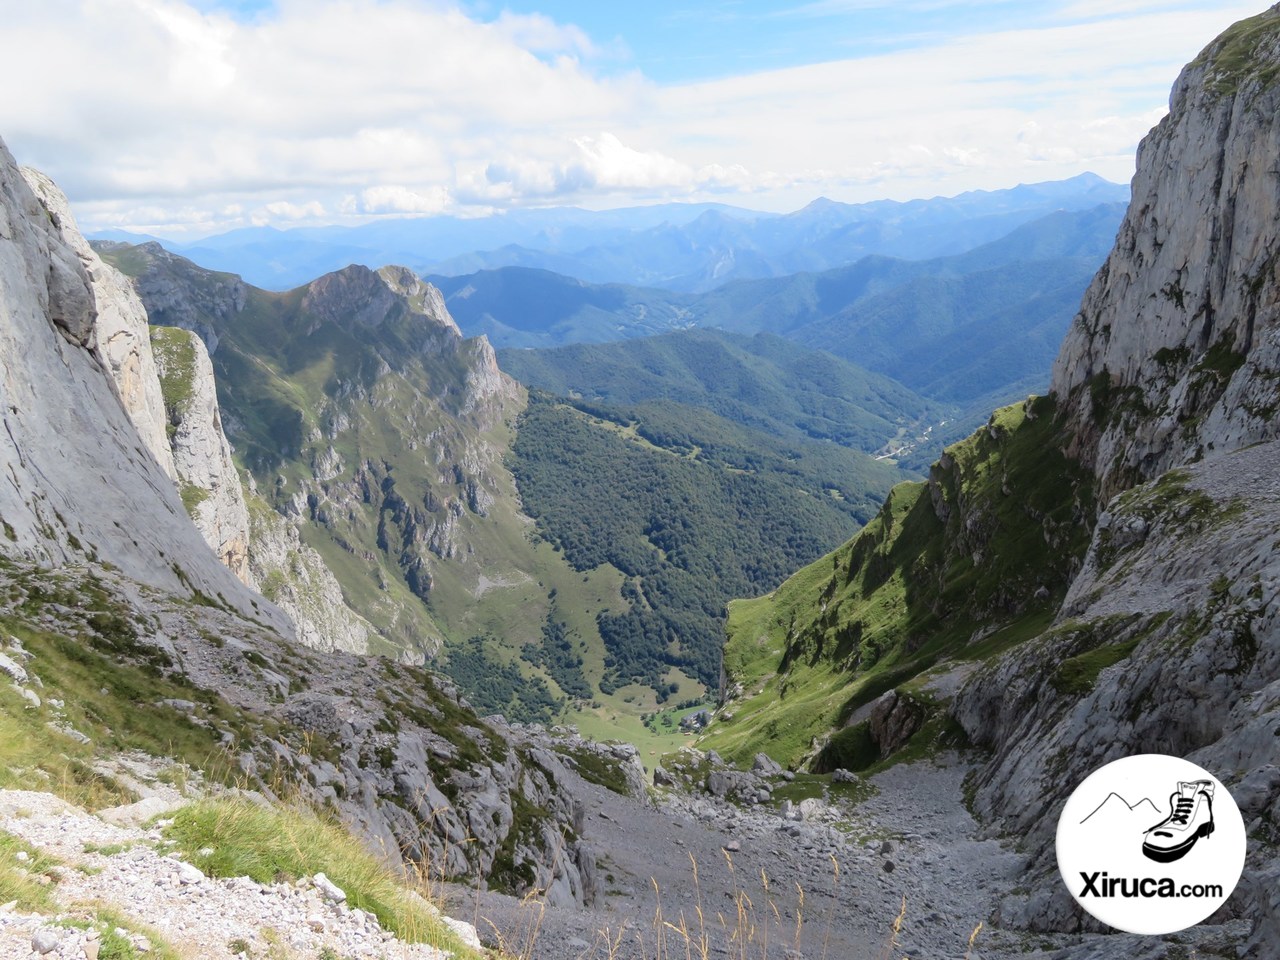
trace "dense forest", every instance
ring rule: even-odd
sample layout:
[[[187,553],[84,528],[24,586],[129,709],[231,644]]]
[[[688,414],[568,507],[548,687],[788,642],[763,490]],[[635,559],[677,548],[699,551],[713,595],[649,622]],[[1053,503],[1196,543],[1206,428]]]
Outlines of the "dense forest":
[[[898,472],[833,443],[784,441],[743,427],[706,410],[661,401],[620,408],[563,399],[534,391],[517,432],[511,464],[527,511],[539,521],[539,529],[579,572],[610,563],[627,577],[622,591],[630,607],[622,614],[601,614],[597,621],[607,654],[604,693],[634,681],[652,686],[662,701],[673,692],[667,673],[675,666],[713,689],[718,683],[725,602],[731,598],[768,592],[793,570],[832,549],[871,517]],[[554,635],[544,656],[558,657]]]

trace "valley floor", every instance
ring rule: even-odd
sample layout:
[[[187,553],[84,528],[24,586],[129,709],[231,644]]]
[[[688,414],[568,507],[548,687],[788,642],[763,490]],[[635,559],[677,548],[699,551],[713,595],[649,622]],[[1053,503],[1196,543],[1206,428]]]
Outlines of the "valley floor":
[[[986,837],[963,805],[963,780],[971,764],[951,753],[930,761],[897,765],[872,778],[876,794],[856,805],[819,806],[803,823],[785,819],[769,804],[742,808],[707,795],[666,794],[654,805],[645,805],[585,782],[577,784],[588,811],[583,835],[602,853],[599,866],[601,894],[595,907],[574,911],[453,886],[445,897],[449,913],[475,923],[483,941],[532,960],[602,960],[606,958],[715,957],[865,960],[908,958],[1048,957],[1081,960],[1109,957],[1163,958],[1186,955],[1184,944],[1136,936],[1053,936],[995,929],[983,923],[1004,896],[1019,886],[1026,861],[1009,842]],[[1210,957],[1244,935],[1243,925],[1196,928],[1195,945]]]

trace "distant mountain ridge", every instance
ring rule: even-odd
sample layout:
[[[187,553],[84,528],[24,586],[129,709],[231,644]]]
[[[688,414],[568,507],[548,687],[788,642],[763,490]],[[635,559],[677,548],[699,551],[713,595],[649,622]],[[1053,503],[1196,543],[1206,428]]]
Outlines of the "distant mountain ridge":
[[[544,271],[515,266],[458,277],[430,276],[465,333],[487,335],[498,348],[559,347],[629,339],[689,329],[716,329],[746,335],[765,333],[830,354],[897,381],[914,392],[985,418],[990,406],[1046,387],[1050,366],[1086,286],[1112,245],[1125,205],[1105,204],[1080,211],[1054,213],[1023,225],[992,242],[957,255],[918,262],[872,255],[846,267],[776,278],[733,281],[705,294],[688,294],[616,284],[598,285]]]
[[[900,433],[900,444],[909,446],[921,432],[946,415],[946,410],[888,379],[826,353],[809,349],[768,333],[750,337],[708,329],[696,329],[606,344],[580,344],[545,350],[509,349],[497,352],[501,367],[528,387],[622,408],[658,402],[703,407],[729,420],[787,440],[816,439],[871,453],[900,448],[891,438]]]
[[[271,227],[246,228],[187,244],[164,241],[165,247],[211,269],[237,273],[251,284],[272,290],[289,289],[354,262],[376,267],[401,262],[420,273],[456,275],[509,266],[545,269],[597,283],[618,282],[700,293],[734,279],[761,278],[839,266],[871,254],[923,259],[954,254],[995,240],[1022,224],[1058,211],[1074,211],[1128,200],[1128,188],[1087,173],[1070,179],[904,202],[883,200],[851,205],[821,198],[785,216],[717,204],[669,204],[601,211],[566,208],[509,211],[485,218],[440,217],[385,220],[354,227],[335,226],[281,230]],[[93,238],[139,243],[151,239],[110,230]]]

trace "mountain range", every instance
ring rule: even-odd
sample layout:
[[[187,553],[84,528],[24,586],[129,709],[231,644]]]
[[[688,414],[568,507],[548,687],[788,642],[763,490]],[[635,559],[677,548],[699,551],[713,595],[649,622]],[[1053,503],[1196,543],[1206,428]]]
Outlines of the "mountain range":
[[[601,951],[657,956],[673,944],[711,952],[825,951],[834,927],[840,956],[883,955],[849,904],[880,909],[891,952],[961,956],[982,935],[987,956],[1223,955],[1265,960],[1280,940],[1280,772],[1275,759],[1280,710],[1280,189],[1280,5],[1228,29],[1181,72],[1164,117],[1141,144],[1131,203],[1066,329],[1044,393],[1000,407],[914,478],[868,454],[923,437],[942,408],[1020,383],[1014,362],[958,319],[960,303],[1011,339],[1042,323],[1028,299],[1000,304],[1038,261],[986,250],[919,262],[867,256],[834,272],[738,280],[706,293],[738,327],[501,354],[543,390],[513,380],[486,338],[464,336],[443,292],[408,268],[347,266],[278,292],[197,265],[157,244],[87,244],[58,188],[0,148],[0,461],[0,781],[10,827],[43,790],[116,815],[156,816],[154,783],[280,812],[290,796],[408,865],[475,886],[473,915],[511,932],[523,901],[556,933],[528,951],[560,959],[592,948],[576,934],[652,914],[656,940],[627,925]],[[1242,882],[1211,917],[1171,936],[1121,937],[1090,918],[1060,881],[1054,855],[1057,818],[1073,788],[1108,760],[1152,751],[1185,757],[1214,771],[1235,799],[1249,834]],[[698,696],[718,686],[701,739],[654,759],[650,791],[637,749],[480,711],[597,723],[611,710],[673,720],[662,699]],[[0,943],[34,950],[72,922],[117,934],[106,906],[39,903],[20,885],[23,915],[0,909]],[[842,330],[885,331],[906,315],[915,350],[867,336],[864,353],[932,392],[806,346]],[[39,862],[5,833],[0,890],[25,877],[109,892],[111,876]],[[314,864],[226,885],[302,898],[327,889]],[[221,888],[188,861],[151,900]],[[228,956],[276,949],[249,929],[216,947]],[[9,936],[31,905],[64,912],[31,935]],[[659,884],[660,869],[689,860],[693,882]],[[764,909],[754,914],[741,877],[759,872]],[[696,936],[682,926],[729,902]],[[214,869],[220,849],[182,851]],[[903,292],[922,280],[939,286],[929,298]],[[975,360],[959,352],[964,339],[987,348]],[[715,584],[752,596],[724,604]]]
[[[420,273],[455,275],[508,266],[543,269],[598,283],[612,282],[700,292],[734,279],[767,277],[839,266],[871,254],[924,259],[960,252],[1008,234],[1014,227],[1057,211],[1074,211],[1128,200],[1128,188],[1085,173],[1069,180],[901,203],[886,200],[854,205],[821,199],[796,212],[779,216],[718,204],[670,204],[602,211],[561,208],[518,210],[483,218],[438,217],[384,220],[355,227],[276,228],[252,227],[186,244],[165,241],[166,247],[212,269],[236,273],[252,284],[272,290],[286,290],[354,262],[371,265],[404,264]],[[92,238],[138,243],[156,239],[108,231]]]
[[[737,409],[714,409],[709,396],[632,395],[615,404],[533,396],[501,370],[486,338],[463,338],[438,290],[404,268],[349,267],[282,294],[261,290],[232,275],[210,272],[154,244],[97,243],[103,257],[131,276],[156,328],[194,331],[207,347],[226,431],[249,482],[249,564],[283,536],[297,540],[333,573],[343,603],[302,616],[299,605],[311,592],[278,565],[257,578],[268,596],[286,602],[312,635],[358,637],[359,649],[437,658],[478,707],[522,720],[551,721],[571,702],[583,711],[606,710],[638,726],[640,714],[670,699],[695,700],[717,685],[724,605],[732,596],[775,587],[792,568],[827,552],[864,522],[902,471],[873,452],[910,448],[941,414],[940,408],[848,363],[787,343],[785,364],[760,356],[768,345],[709,333],[671,350],[705,370],[722,393],[733,364],[743,367]],[[824,399],[817,378],[830,374],[848,396]],[[810,397],[799,402],[788,383],[808,381]],[[338,623],[345,603],[360,621]],[[623,509],[617,498],[623,489],[637,491]]]

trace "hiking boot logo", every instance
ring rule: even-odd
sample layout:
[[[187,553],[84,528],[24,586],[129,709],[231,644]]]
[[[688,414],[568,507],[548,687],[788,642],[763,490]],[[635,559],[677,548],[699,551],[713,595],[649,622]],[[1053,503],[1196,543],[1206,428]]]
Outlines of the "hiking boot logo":
[[[1162,863],[1170,863],[1181,859],[1193,848],[1199,839],[1211,836],[1214,831],[1213,803],[1214,783],[1208,779],[1178,783],[1178,788],[1170,797],[1170,813],[1165,819],[1145,831],[1142,852],[1149,859]]]
[[[1068,892],[1081,909],[1104,924],[1133,934],[1162,936],[1205,921],[1227,901],[1242,875],[1246,849],[1245,823],[1228,787],[1207,770],[1183,758],[1157,754],[1139,754],[1115,760],[1089,773],[1069,796],[1059,814],[1056,847],[1059,870]]]

